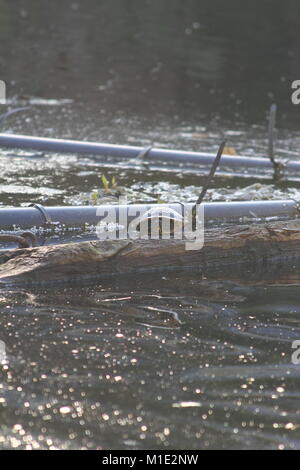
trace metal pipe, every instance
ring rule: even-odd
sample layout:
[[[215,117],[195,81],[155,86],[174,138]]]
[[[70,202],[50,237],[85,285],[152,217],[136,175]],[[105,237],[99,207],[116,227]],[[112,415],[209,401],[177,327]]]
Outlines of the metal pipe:
[[[171,204],[144,204],[122,205],[82,206],[67,206],[45,207],[37,205],[29,207],[13,208],[0,208],[0,230],[5,231],[11,231],[27,229],[35,227],[49,227],[54,230],[60,226],[67,228],[78,227],[82,227],[86,224],[91,225],[97,225],[100,221],[105,219],[108,213],[115,213],[117,222],[126,216],[129,222],[150,209],[154,207],[169,207],[182,213],[183,206],[190,211],[194,204],[192,203],[186,204],[175,203]],[[238,219],[242,217],[246,217],[251,219],[273,217],[298,217],[299,213],[298,204],[292,200],[280,200],[278,201],[257,201],[235,202],[225,202],[203,203],[204,211],[205,221],[233,219]]]
[[[88,142],[69,140],[45,138],[18,135],[0,134],[0,146],[14,148],[30,149],[42,151],[48,151],[86,154],[104,157],[114,157],[120,159],[130,159],[135,158],[145,149],[137,146],[117,145],[102,143]],[[173,150],[165,149],[153,148],[147,152],[147,161],[157,161],[211,165],[215,158],[214,154]],[[273,168],[272,162],[268,159],[264,158],[222,155],[220,167],[236,168],[240,167],[247,168],[262,168],[272,170]],[[288,161],[285,165],[287,171],[300,172],[300,161]]]

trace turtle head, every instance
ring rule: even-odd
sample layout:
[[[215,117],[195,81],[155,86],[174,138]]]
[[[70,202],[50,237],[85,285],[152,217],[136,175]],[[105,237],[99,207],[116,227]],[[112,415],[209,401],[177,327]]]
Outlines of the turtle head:
[[[154,207],[143,213],[140,217],[137,225],[136,230],[147,237],[154,238],[158,238],[157,235],[162,236],[165,238],[174,237],[175,234],[182,234],[183,222],[183,216],[173,209],[169,207]]]

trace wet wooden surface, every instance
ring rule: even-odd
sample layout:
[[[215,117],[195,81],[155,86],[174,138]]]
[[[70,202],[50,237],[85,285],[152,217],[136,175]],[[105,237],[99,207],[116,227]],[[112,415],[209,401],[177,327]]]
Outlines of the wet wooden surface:
[[[10,250],[0,253],[0,285],[31,284],[50,285],[54,282],[64,282],[105,277],[116,274],[177,269],[191,269],[200,273],[204,276],[222,277],[228,275],[239,277],[248,270],[258,274],[264,270],[267,274],[271,271],[278,272],[282,269],[289,269],[293,278],[293,269],[300,257],[300,220],[290,220],[290,221],[212,228],[206,230],[204,247],[200,250],[186,250],[186,242],[175,240],[145,240],[93,241]]]

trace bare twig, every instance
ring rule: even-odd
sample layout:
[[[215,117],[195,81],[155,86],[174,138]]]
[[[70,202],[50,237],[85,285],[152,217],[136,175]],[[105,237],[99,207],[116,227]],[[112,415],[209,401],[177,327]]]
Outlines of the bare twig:
[[[147,169],[149,169],[149,162],[148,164],[145,160],[148,156],[150,152],[153,148],[153,146],[148,146],[140,151],[138,155],[133,159],[130,160],[130,163],[131,162],[136,165],[136,164],[140,164]]]
[[[197,200],[196,205],[201,204],[205,196],[213,178],[218,166],[224,150],[225,144],[226,146],[226,141],[223,141],[220,145],[215,159],[212,165],[210,172],[199,196]]]
[[[138,154],[136,158],[140,160],[144,160],[148,156],[150,152],[153,148],[152,146],[148,146],[148,147],[144,149]]]
[[[268,155],[273,165],[275,165],[274,150],[274,134],[276,122],[276,116],[277,108],[276,104],[272,104],[270,108],[269,120],[268,135]]]
[[[0,235],[0,243],[3,242],[12,242],[17,243],[20,248],[29,248],[29,246],[30,246],[28,242],[24,237],[10,234],[8,235]]]
[[[38,246],[38,243],[37,238],[32,232],[28,231],[24,232],[19,235],[9,234],[0,234],[0,243],[3,242],[13,242],[18,244],[20,248],[29,248],[30,246],[28,239],[31,241],[32,247],[34,247]]]
[[[268,135],[268,154],[269,158],[273,165],[274,173],[274,181],[277,182],[281,180],[282,179],[282,175],[283,163],[281,162],[276,161],[274,154],[274,142],[275,130],[276,120],[277,106],[276,104],[272,104],[270,108],[269,118]]]

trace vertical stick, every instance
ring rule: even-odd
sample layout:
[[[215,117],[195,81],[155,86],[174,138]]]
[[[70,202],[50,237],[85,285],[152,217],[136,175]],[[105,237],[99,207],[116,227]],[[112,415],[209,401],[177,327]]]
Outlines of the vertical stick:
[[[220,145],[215,159],[213,163],[209,174],[201,192],[197,200],[196,205],[201,203],[203,200],[205,196],[213,178],[218,166],[224,150],[225,144],[226,146],[226,141],[223,141]]]
[[[268,152],[269,158],[273,165],[274,172],[273,177],[275,183],[279,183],[283,176],[284,163],[276,161],[274,154],[274,144],[275,128],[276,120],[277,104],[272,104],[270,108],[269,120],[268,135]]]
[[[272,104],[270,108],[269,120],[268,135],[268,154],[270,159],[273,164],[274,165],[275,165],[274,150],[274,136],[276,121],[277,104]]]

